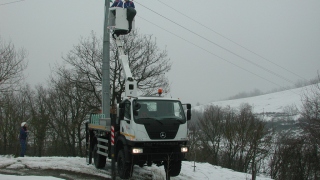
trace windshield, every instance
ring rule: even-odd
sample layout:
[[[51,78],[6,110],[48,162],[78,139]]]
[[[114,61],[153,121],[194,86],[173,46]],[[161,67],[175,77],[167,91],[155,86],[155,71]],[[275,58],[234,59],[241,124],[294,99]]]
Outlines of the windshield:
[[[134,118],[135,120],[144,119],[167,120],[172,120],[185,121],[184,109],[183,108],[180,102],[181,101],[161,100],[138,100],[134,103],[139,103],[141,107],[139,109],[138,108],[134,114]]]

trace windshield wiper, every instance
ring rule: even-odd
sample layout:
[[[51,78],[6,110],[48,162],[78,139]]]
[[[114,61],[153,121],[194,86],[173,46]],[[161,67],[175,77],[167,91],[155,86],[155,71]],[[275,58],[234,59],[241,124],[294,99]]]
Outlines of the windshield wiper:
[[[162,125],[164,124],[160,121],[162,120],[154,119],[158,122]]]
[[[154,118],[146,117],[144,118],[140,118],[138,119],[149,120],[154,120],[161,124],[162,126],[163,124],[161,121],[161,120]],[[149,124],[149,123],[148,122],[148,124]]]

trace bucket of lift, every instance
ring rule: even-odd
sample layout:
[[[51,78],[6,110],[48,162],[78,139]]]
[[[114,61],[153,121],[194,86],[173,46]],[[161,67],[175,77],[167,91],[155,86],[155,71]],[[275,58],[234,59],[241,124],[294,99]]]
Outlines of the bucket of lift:
[[[127,19],[127,8],[117,7],[111,7],[113,8],[109,8],[109,12],[108,27],[110,30],[117,31],[129,31],[129,22]],[[133,18],[132,25],[132,29],[134,29],[135,25],[135,21]]]

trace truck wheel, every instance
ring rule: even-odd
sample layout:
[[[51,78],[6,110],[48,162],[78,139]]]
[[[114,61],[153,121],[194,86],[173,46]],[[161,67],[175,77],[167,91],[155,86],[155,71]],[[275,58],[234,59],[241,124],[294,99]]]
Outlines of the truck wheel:
[[[104,168],[106,163],[106,157],[102,155],[97,153],[98,149],[97,144],[95,144],[93,152],[94,161],[95,167],[99,169],[100,168]]]
[[[117,163],[117,167],[118,173],[121,179],[127,179],[131,177],[132,176],[133,166],[131,163],[127,163],[125,157],[124,150],[122,149],[118,152]]]
[[[173,176],[178,176],[180,174],[181,168],[181,160],[175,161],[171,160],[173,161],[169,161],[169,164],[166,160],[164,163],[164,167],[166,174],[168,174],[170,176],[175,177]]]
[[[138,163],[139,167],[142,167],[140,168],[144,167],[145,162],[141,161],[143,162],[140,162]]]

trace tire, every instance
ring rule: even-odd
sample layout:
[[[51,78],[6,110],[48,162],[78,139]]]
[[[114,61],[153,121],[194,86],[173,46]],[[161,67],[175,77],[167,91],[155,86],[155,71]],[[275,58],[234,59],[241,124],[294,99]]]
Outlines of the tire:
[[[173,176],[178,176],[180,174],[181,168],[181,162],[182,164],[181,160],[173,161],[174,160],[170,161],[169,160],[169,164],[166,160],[164,163],[164,167],[166,174],[168,174],[170,176],[175,177]]]
[[[94,162],[96,168],[101,169],[99,168],[104,168],[106,163],[106,157],[97,153],[98,148],[97,145],[98,144],[95,144],[93,152]]]
[[[132,175],[133,167],[132,163],[130,163],[126,162],[124,150],[122,149],[118,152],[117,163],[117,170],[120,178],[123,179],[127,179],[131,177]]]
[[[142,167],[140,168],[144,167],[145,162],[141,161],[143,162],[140,162],[138,163],[139,167]]]

